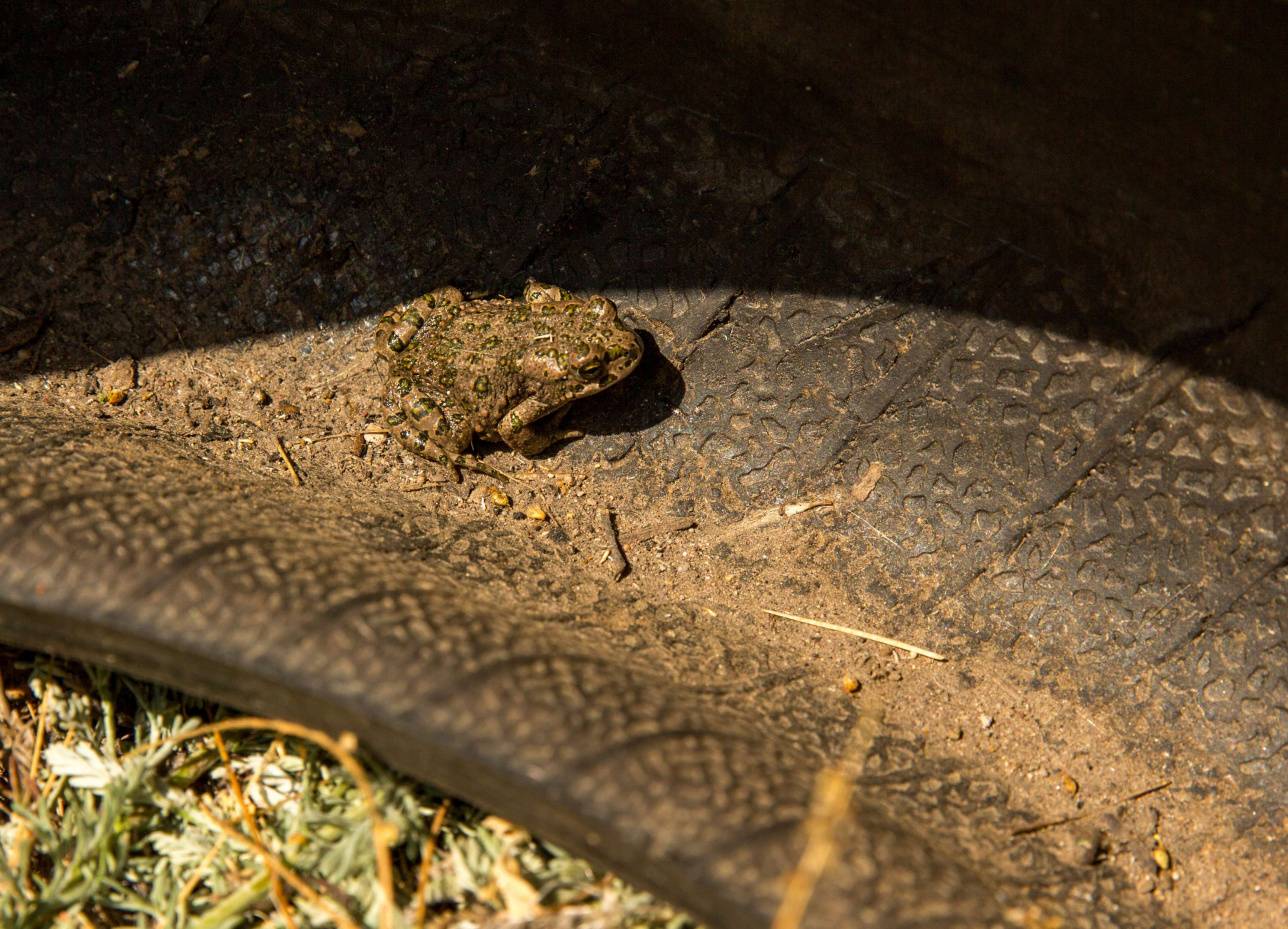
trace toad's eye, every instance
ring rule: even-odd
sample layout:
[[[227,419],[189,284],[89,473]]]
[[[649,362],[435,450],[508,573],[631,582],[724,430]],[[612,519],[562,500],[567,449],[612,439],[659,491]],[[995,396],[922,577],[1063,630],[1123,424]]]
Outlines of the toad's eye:
[[[579,366],[577,370],[578,376],[584,380],[592,380],[596,378],[601,374],[603,367],[599,361],[591,361]]]

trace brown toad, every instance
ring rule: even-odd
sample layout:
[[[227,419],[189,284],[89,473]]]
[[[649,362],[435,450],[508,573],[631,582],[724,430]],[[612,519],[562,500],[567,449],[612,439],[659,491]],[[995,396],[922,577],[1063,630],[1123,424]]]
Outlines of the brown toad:
[[[392,308],[381,317],[372,347],[388,364],[385,403],[391,412],[386,421],[393,435],[409,450],[449,466],[478,467],[462,455],[475,437],[502,442],[525,456],[535,455],[557,440],[580,434],[558,428],[570,402],[605,389],[632,373],[643,353],[639,336],[619,321],[614,303],[599,295],[580,300],[559,287],[530,281],[521,301],[504,298],[466,300],[459,289],[446,286]]]

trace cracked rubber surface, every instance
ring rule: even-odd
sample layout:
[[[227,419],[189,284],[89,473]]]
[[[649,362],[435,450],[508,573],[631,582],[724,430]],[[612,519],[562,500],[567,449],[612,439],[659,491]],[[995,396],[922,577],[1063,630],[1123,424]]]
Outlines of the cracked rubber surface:
[[[764,601],[854,622],[951,653],[946,671],[867,664],[866,688],[889,706],[808,921],[811,926],[1025,925],[1051,915],[1077,926],[1268,920],[1284,897],[1282,831],[1288,787],[1288,444],[1282,143],[1263,130],[1285,116],[1272,93],[1283,10],[1148,11],[1105,21],[1045,7],[1023,18],[814,3],[815,19],[744,10],[737,25],[703,2],[662,13],[569,3],[559,15],[420,8],[397,17],[358,2],[248,9],[239,3],[155,5],[146,15],[49,8],[16,13],[0,64],[16,90],[6,103],[0,305],[51,316],[37,351],[7,352],[0,406],[0,637],[118,666],[240,706],[351,730],[389,761],[596,858],[722,927],[766,925],[793,861],[815,774],[842,746],[856,709],[835,692],[835,672],[868,661],[863,648],[719,617]],[[380,309],[439,282],[513,293],[528,275],[611,296],[650,334],[651,356],[630,385],[575,413],[588,434],[554,459],[635,524],[693,515],[695,540],[630,549],[636,572],[620,586],[599,577],[583,539],[534,534],[514,521],[390,489],[405,464],[391,455],[358,463],[323,445],[298,451],[309,479],[296,490],[234,440],[261,417],[243,397],[268,368],[314,432],[356,430],[375,407],[367,374],[319,398],[306,390],[359,360]],[[1152,774],[1177,783],[1160,812],[1184,875],[1178,891],[1143,892],[1130,855],[1089,868],[1043,833],[1016,842],[1012,830],[1054,816],[1050,801],[1031,789],[1038,768],[1078,757],[1113,797]],[[1029,742],[942,748],[960,722],[1003,692],[1026,715]],[[140,359],[140,389],[120,411],[94,403],[90,369],[126,353]],[[735,530],[768,507],[821,497],[834,504],[759,535]],[[1231,888],[1210,876],[1235,863],[1265,889]],[[882,475],[865,500],[846,496],[875,463]]]

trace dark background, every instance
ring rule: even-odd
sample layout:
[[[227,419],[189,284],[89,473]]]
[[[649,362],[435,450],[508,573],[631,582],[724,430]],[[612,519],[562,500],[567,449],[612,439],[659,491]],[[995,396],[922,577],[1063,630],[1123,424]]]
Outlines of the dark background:
[[[0,207],[5,217],[0,268],[8,302],[35,313],[57,306],[62,327],[84,328],[83,316],[107,317],[103,354],[142,353],[177,342],[198,345],[365,313],[438,278],[485,290],[513,290],[530,274],[556,277],[572,288],[634,293],[681,353],[724,317],[735,294],[891,295],[1169,354],[1282,397],[1281,365],[1192,351],[1281,300],[1286,242],[1283,50],[1288,14],[1280,4],[1136,4],[1118,11],[1063,3],[994,4],[982,11],[920,3],[454,4],[162,2],[142,4],[11,4],[0,60]],[[971,282],[1015,274],[1018,266],[1055,270],[1074,280],[1087,305],[1052,310],[970,293]],[[65,339],[41,364],[81,366],[92,359]],[[840,177],[853,180],[844,206],[820,197]],[[1284,327],[1274,324],[1267,355],[1278,358]]]

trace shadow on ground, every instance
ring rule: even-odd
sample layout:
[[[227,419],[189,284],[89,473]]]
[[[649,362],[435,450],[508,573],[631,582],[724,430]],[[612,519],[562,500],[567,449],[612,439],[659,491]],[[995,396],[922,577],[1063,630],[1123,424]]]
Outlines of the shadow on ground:
[[[43,3],[12,11],[4,49],[2,295],[18,314],[53,316],[36,369],[100,364],[103,358],[206,345],[362,316],[445,280],[478,290],[513,292],[530,275],[613,294],[648,317],[666,351],[683,359],[706,334],[739,319],[741,299],[825,298],[844,303],[853,316],[881,298],[973,313],[1167,357],[1283,397],[1281,365],[1196,350],[1265,312],[1276,314],[1283,278],[1283,101],[1274,93],[1285,12],[1272,6],[1239,16],[1164,8],[1115,14],[1039,6],[1014,16],[819,2],[791,17],[766,5],[727,11],[698,2],[662,11],[629,5],[562,3],[553,11],[425,4],[394,12],[355,2],[272,7],[233,2],[156,4],[148,13]],[[1006,298],[1004,283],[1035,275],[1053,276],[1069,300],[1054,306]]]

